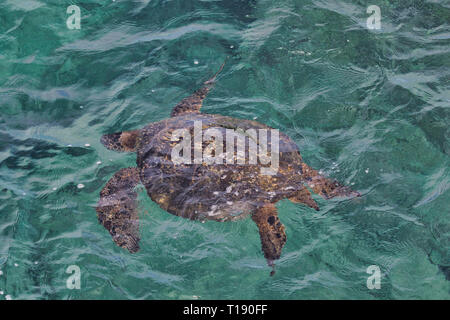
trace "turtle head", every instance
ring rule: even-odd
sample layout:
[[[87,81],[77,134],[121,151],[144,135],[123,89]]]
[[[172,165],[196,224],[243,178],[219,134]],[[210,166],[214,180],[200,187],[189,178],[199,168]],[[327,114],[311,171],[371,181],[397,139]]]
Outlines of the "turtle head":
[[[125,152],[136,152],[140,134],[140,130],[134,130],[130,131],[119,132],[111,134],[103,135],[101,139],[101,143],[108,149],[116,151]]]

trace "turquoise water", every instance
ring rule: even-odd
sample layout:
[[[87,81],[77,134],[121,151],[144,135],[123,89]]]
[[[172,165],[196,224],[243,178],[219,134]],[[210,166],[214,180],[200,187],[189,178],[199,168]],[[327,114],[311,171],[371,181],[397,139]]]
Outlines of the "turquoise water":
[[[415,299],[450,299],[450,130],[450,5],[449,1],[375,0],[248,0],[174,0],[170,1],[132,0],[0,0],[0,299]],[[285,200],[277,204],[288,238],[273,278],[261,252],[257,226],[249,219],[227,223],[189,221],[164,212],[139,189],[141,221],[141,251],[133,255],[115,245],[107,231],[98,224],[95,209],[101,188],[118,169],[135,165],[135,154],[119,154],[104,148],[99,141],[102,134],[137,128],[168,117],[173,106],[215,72],[226,57],[231,56],[214,90],[206,100],[203,111],[247,119],[255,119],[285,132],[296,141],[306,162],[363,193],[360,199],[327,201],[315,196],[321,212]],[[81,30],[71,30],[66,27],[67,7],[74,4],[81,8]],[[381,10],[381,30],[367,30],[367,6],[376,4]],[[381,268],[381,289],[368,290],[366,269],[373,264]],[[69,290],[66,285],[68,266],[77,265],[81,272],[81,289]]]

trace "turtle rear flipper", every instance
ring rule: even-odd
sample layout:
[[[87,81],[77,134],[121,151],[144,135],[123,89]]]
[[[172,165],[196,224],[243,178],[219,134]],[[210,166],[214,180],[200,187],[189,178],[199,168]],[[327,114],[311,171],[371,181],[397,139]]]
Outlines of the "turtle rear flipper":
[[[224,62],[217,73],[211,78],[205,82],[203,87],[197,90],[190,96],[184,99],[175,106],[171,114],[171,117],[175,117],[181,115],[191,113],[199,113],[202,106],[203,101],[206,97],[209,92],[213,87],[217,76],[224,68],[225,62]]]
[[[109,231],[115,243],[119,246],[128,250],[132,253],[139,251],[139,232],[137,206],[136,202],[137,194],[134,189],[139,182],[139,172],[138,168],[125,168],[117,172],[108,182],[104,188],[100,191],[100,199],[96,208],[99,222]]]
[[[137,150],[138,143],[139,139],[139,135],[140,131],[138,130],[131,131],[127,131],[110,134],[103,135],[101,139],[101,143],[108,149],[116,151],[127,152],[133,152]]]
[[[266,259],[267,259],[268,265],[274,267],[274,261],[280,258],[282,249],[287,240],[284,225],[279,221],[277,209],[273,203],[269,203],[264,206],[256,210],[252,215],[252,219],[258,226],[262,246],[262,250]],[[275,272],[274,268],[271,274],[272,276]]]
[[[289,198],[289,200],[295,203],[302,203],[318,211],[320,210],[318,205],[312,197],[310,191],[305,187],[300,190],[293,196]]]
[[[337,181],[327,178],[321,175],[315,170],[310,167],[304,163],[302,163],[302,173],[305,178],[308,185],[315,193],[320,195],[326,199],[330,199],[336,197],[359,197],[362,195],[358,192],[353,190],[349,187],[345,186],[341,184]]]

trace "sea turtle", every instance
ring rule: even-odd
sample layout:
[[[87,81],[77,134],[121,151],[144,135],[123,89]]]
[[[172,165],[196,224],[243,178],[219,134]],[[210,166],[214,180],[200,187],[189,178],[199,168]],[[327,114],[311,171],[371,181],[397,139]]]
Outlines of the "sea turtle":
[[[231,221],[250,215],[258,227],[263,251],[269,266],[274,267],[274,261],[280,258],[282,248],[286,241],[285,227],[280,221],[275,204],[279,201],[286,198],[296,203],[303,203],[316,210],[320,210],[306,186],[326,199],[338,196],[360,196],[355,191],[323,176],[303,162],[297,146],[288,136],[258,122],[214,114],[200,113],[202,102],[213,86],[217,76],[225,65],[222,65],[219,71],[199,89],[176,105],[171,114],[171,118],[147,125],[141,129],[102,135],[101,143],[111,150],[137,153],[137,167],[121,169],[110,179],[100,193],[100,199],[97,206],[98,220],[111,234],[115,243],[133,253],[139,250],[139,229],[135,187],[140,183],[144,185],[150,198],[169,213],[194,220]],[[272,149],[278,141],[278,161],[276,171],[260,158],[251,160],[256,145],[258,157],[264,151],[267,156],[276,155]],[[212,161],[205,159],[196,160],[195,156],[199,149],[201,154],[207,153]],[[176,152],[178,157],[174,159],[174,149],[184,143],[185,148]],[[201,131],[200,141],[195,135],[196,128]],[[245,142],[243,149],[239,149],[239,142]],[[226,153],[217,152],[227,149]],[[263,168],[269,169],[263,174]],[[219,141],[220,134],[224,140]]]

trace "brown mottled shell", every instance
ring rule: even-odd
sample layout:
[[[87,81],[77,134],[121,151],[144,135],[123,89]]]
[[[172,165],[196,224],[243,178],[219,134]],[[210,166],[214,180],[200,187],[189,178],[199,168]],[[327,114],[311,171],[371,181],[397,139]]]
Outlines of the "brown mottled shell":
[[[279,169],[275,175],[266,175],[261,173],[261,168],[270,165],[256,164],[248,164],[248,136],[246,136],[246,164],[175,164],[170,157],[175,142],[171,140],[173,131],[179,129],[188,129],[192,136],[194,129],[194,121],[201,121],[204,130],[211,128],[219,129],[224,135],[223,147],[226,151],[226,129],[233,129],[237,132],[241,132],[251,129],[272,129],[258,122],[217,115],[191,113],[150,124],[141,130],[137,152],[137,160],[141,181],[146,188],[148,195],[164,209],[173,214],[187,218],[203,220],[208,219],[220,221],[234,220],[245,216],[265,203],[274,203],[284,198],[288,198],[296,194],[304,188],[302,174],[302,160],[296,144],[287,136],[279,131]],[[203,148],[208,147],[209,143],[203,143]],[[191,154],[193,158],[194,153],[192,145]]]

